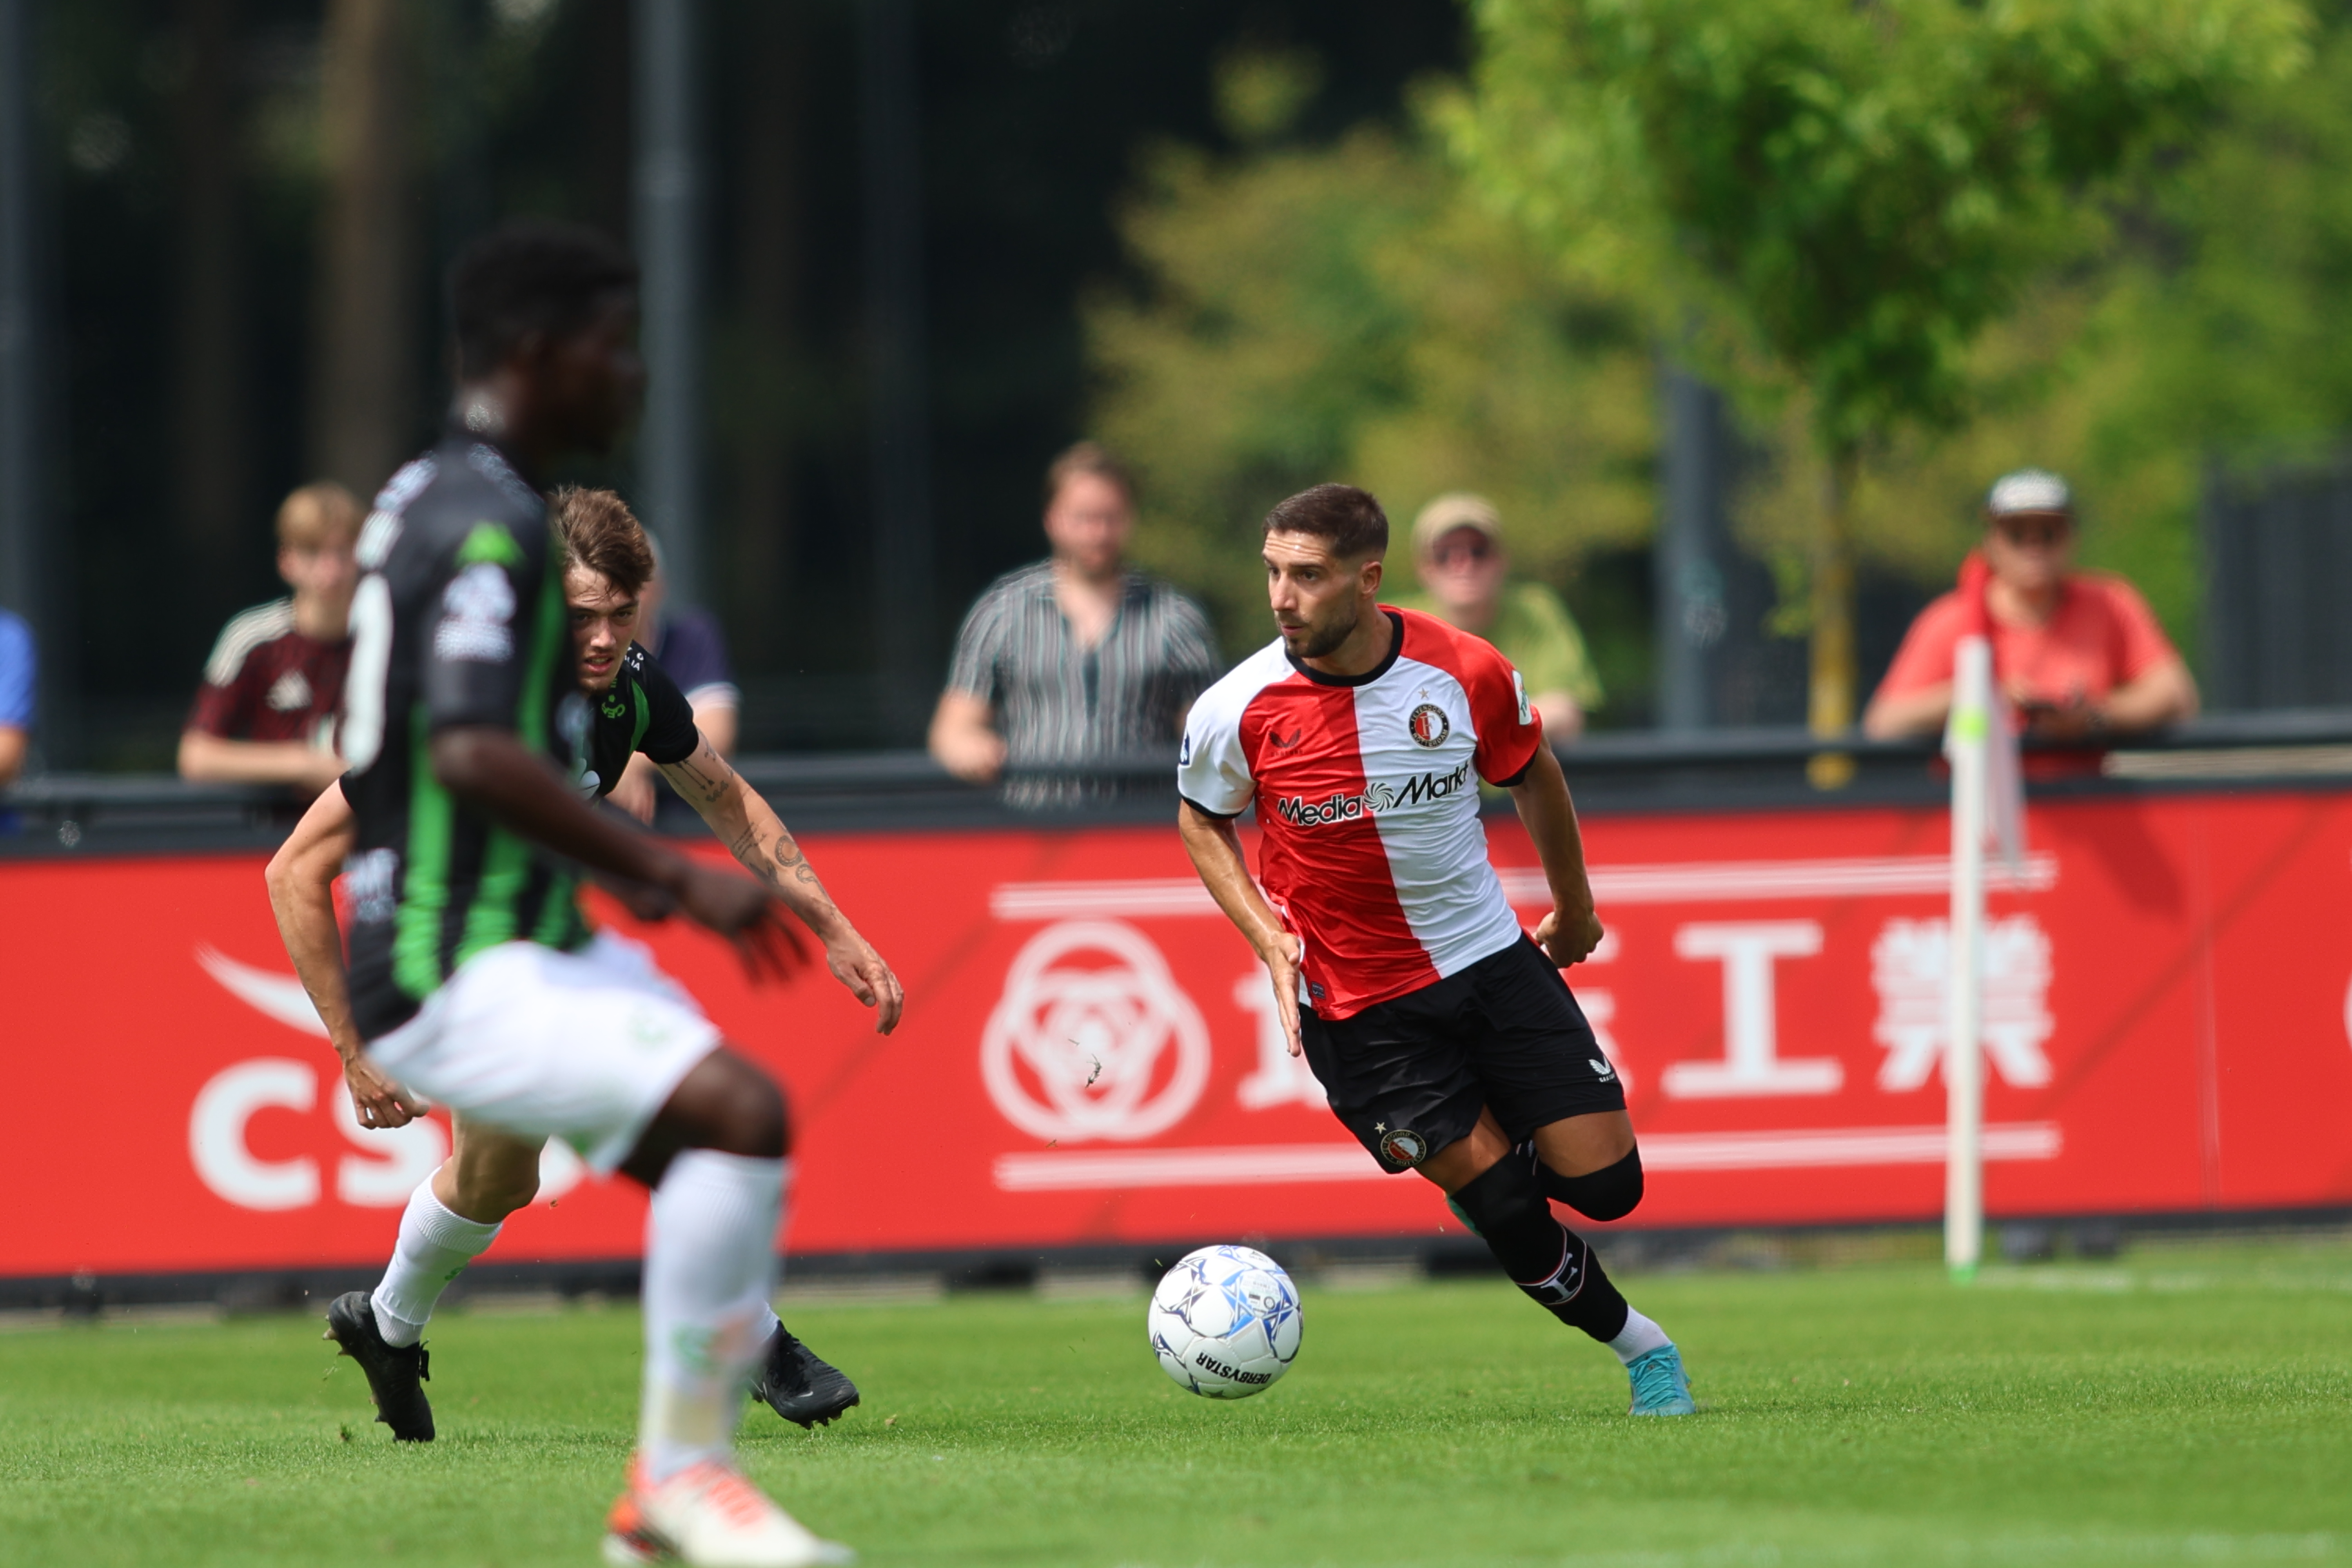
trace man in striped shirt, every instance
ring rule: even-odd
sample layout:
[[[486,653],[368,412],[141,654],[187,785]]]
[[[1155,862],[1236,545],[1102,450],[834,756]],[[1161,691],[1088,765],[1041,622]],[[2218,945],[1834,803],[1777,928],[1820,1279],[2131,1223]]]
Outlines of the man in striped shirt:
[[[1167,584],[1127,565],[1123,554],[1133,528],[1133,488],[1121,464],[1104,447],[1084,441],[1058,457],[1047,471],[1045,531],[1054,552],[1047,561],[1003,575],[979,598],[965,619],[929,736],[931,752],[950,772],[973,784],[992,784],[1009,773],[1004,797],[1015,805],[1039,806],[1116,796],[1124,788],[1116,768],[1173,751],[1192,699],[1215,677],[1218,664],[1205,618],[1196,604]],[[1106,776],[1089,778],[1076,771],[1090,763],[1105,767]]]

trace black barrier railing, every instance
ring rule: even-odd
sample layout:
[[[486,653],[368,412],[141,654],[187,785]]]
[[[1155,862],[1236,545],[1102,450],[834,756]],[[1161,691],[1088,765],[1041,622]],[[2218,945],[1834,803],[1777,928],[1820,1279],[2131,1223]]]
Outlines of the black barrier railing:
[[[1582,811],[1591,814],[1934,802],[1945,794],[1933,741],[1873,742],[1856,736],[1831,743],[1795,727],[1676,732],[1597,733],[1559,752]],[[952,777],[919,751],[740,758],[738,767],[795,828],[844,831],[949,831],[979,827],[1166,821],[1175,801],[1173,755],[1141,755],[1024,771],[1013,776],[1048,785],[1075,781],[1095,787],[1066,804],[1030,807],[1009,805],[1003,785],[973,786]],[[0,794],[0,857],[184,852],[269,847],[281,840],[301,808],[290,793],[271,787],[191,784],[165,775],[47,773]],[[2035,795],[2214,786],[2284,787],[2352,779],[2352,709],[2214,715],[2155,734],[2090,744],[2028,743],[2029,755],[2072,754],[2089,758],[2063,778],[2031,781]],[[1853,759],[1853,781],[1838,790],[1817,790],[1807,780],[1807,765],[1827,751]],[[694,816],[680,802],[666,797],[658,824],[667,831],[693,832]]]

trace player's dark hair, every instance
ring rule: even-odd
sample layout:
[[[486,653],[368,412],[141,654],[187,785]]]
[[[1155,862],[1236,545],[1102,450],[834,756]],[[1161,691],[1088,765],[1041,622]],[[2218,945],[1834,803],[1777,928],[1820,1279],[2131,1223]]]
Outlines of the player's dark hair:
[[[654,574],[656,562],[647,534],[621,497],[614,490],[565,486],[554,490],[549,498],[549,520],[565,551],[567,567],[575,563],[601,575],[614,590],[635,597]]]
[[[1082,474],[1097,477],[1118,487],[1131,507],[1136,498],[1136,489],[1131,470],[1111,449],[1092,440],[1081,440],[1056,456],[1046,470],[1044,490],[1045,504],[1050,509],[1069,479]]]
[[[1362,560],[1385,553],[1389,541],[1389,522],[1377,499],[1360,488],[1327,482],[1294,495],[1278,503],[1265,517],[1263,533],[1301,532],[1328,540],[1333,554],[1343,560]]]
[[[506,225],[470,243],[452,264],[447,278],[448,306],[462,377],[486,375],[531,332],[565,336],[586,326],[604,301],[615,294],[635,294],[640,278],[635,263],[620,245],[600,232],[580,226],[542,221],[520,221]]]

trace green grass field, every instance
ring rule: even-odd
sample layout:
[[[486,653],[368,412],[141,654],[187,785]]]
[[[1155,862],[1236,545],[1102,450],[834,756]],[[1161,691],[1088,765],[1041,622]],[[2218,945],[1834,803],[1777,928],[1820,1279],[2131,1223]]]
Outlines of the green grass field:
[[[1178,1392],[1142,1343],[1140,1301],[1049,1301],[1007,1293],[913,1305],[791,1310],[794,1329],[859,1379],[866,1403],[833,1429],[807,1436],[754,1407],[743,1448],[751,1472],[814,1527],[859,1546],[869,1563],[1137,1564],[1665,1564],[2210,1563],[2352,1560],[2352,1249],[2280,1243],[2136,1250],[2118,1263],[1999,1271],[1962,1290],[1926,1266],[1631,1277],[1628,1292],[1679,1338],[1705,1409],[1684,1422],[1630,1422],[1615,1361],[1494,1282],[1432,1284],[1357,1295],[1306,1289],[1306,1346],[1290,1376],[1258,1399],[1223,1405]],[[98,1326],[0,1334],[0,1563],[589,1564],[629,1443],[637,1358],[634,1311],[587,1308],[529,1316],[445,1313],[432,1331],[438,1443],[396,1449],[371,1421],[362,1382],[301,1319]]]

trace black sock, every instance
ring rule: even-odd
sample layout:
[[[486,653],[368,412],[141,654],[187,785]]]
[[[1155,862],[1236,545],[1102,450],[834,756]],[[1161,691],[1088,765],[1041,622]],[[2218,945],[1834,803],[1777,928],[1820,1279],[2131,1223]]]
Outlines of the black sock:
[[[1466,1214],[1507,1274],[1524,1292],[1560,1320],[1605,1343],[1623,1331],[1629,1308],[1583,1239],[1556,1221],[1534,1176],[1517,1160],[1506,1158],[1453,1194],[1453,1200]]]

